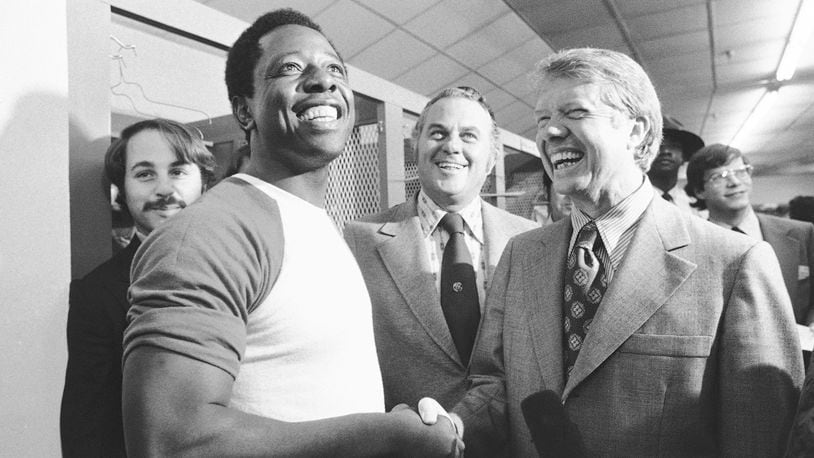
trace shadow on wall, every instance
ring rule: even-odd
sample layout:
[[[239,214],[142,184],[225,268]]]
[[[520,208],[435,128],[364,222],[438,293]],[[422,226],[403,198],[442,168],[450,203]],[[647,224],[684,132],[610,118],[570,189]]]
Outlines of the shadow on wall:
[[[56,456],[60,455],[58,425],[59,409],[66,359],[65,332],[70,274],[69,195],[67,142],[68,138],[67,99],[62,96],[45,92],[33,92],[16,98],[0,100],[0,184],[0,234],[0,290],[2,294],[3,316],[0,320],[0,345],[4,350],[0,381],[0,408],[6,419],[0,432],[3,454],[10,456]]]

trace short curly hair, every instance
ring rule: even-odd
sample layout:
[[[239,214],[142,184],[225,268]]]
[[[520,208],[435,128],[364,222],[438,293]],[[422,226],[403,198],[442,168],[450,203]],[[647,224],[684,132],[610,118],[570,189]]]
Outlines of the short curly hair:
[[[108,180],[119,189],[116,201],[126,209],[125,199],[126,191],[124,184],[126,169],[126,162],[127,146],[131,138],[142,131],[151,130],[157,131],[168,143],[179,161],[194,164],[199,168],[202,179],[202,191],[207,189],[215,183],[215,170],[217,162],[214,156],[206,147],[198,132],[194,132],[188,127],[175,121],[157,118],[137,122],[125,128],[117,139],[112,142],[105,155],[105,170]]]
[[[230,101],[236,96],[252,97],[254,93],[253,77],[255,68],[262,54],[259,42],[261,38],[276,28],[287,25],[297,25],[310,28],[325,36],[320,26],[305,14],[289,8],[272,11],[261,16],[248,28],[240,35],[231,48],[227,57],[225,73],[225,80],[227,87],[228,97]],[[329,39],[325,37],[340,59],[344,66],[344,61],[334,45]]]

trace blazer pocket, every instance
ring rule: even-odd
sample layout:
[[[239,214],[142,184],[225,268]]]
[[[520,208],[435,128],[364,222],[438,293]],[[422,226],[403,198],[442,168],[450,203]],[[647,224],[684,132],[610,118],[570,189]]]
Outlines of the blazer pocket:
[[[692,336],[670,335],[659,335],[635,333],[628,338],[619,348],[619,352],[647,355],[681,357],[709,357],[713,341],[713,336]]]

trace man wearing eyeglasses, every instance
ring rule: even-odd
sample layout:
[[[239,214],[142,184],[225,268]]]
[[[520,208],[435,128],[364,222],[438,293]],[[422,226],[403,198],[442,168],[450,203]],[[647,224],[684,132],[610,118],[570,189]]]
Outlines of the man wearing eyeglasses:
[[[362,270],[372,300],[374,331],[384,386],[385,405],[388,409],[400,402],[413,404],[424,396],[431,396],[448,409],[464,395],[466,373],[488,282],[509,237],[538,226],[533,222],[511,214],[484,202],[479,195],[486,178],[502,155],[500,137],[492,112],[478,91],[467,87],[444,89],[429,101],[420,115],[412,134],[421,190],[404,203],[346,226],[344,235]],[[452,261],[453,254],[468,256],[468,263]],[[456,220],[458,228],[450,229],[449,224]]]
[[[701,149],[690,160],[687,171],[688,184],[685,191],[698,199],[695,206],[709,209],[709,220],[720,226],[769,243],[775,251],[780,264],[785,284],[792,302],[796,323],[810,327],[814,322],[814,298],[810,273],[814,262],[814,224],[754,213],[750,203],[752,166],[738,149],[723,144],[714,144]]]

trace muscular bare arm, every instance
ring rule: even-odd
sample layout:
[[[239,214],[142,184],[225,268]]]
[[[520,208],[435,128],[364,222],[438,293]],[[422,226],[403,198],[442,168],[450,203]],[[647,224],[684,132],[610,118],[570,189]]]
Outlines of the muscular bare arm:
[[[440,420],[433,426],[424,425],[417,413],[408,409],[394,410],[389,413],[356,414],[308,422],[289,423],[244,413],[228,407],[233,381],[229,374],[209,364],[149,346],[136,348],[126,360],[124,371],[123,398],[125,436],[129,456],[375,456],[383,455],[440,456],[455,456],[463,447],[452,426],[445,420]]]

